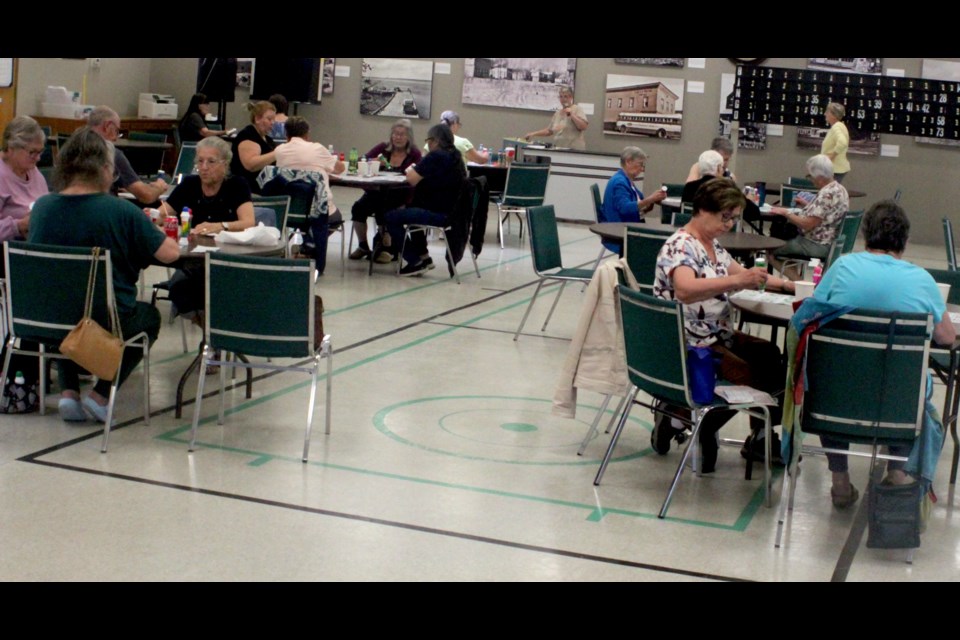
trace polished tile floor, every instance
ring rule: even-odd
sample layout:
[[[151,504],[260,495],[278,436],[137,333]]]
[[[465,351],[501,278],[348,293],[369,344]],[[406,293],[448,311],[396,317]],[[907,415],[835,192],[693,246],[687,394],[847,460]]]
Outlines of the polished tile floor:
[[[601,486],[591,483],[609,436],[598,435],[580,458],[575,453],[602,398],[581,392],[576,421],[550,415],[554,385],[579,313],[580,287],[568,287],[546,332],[540,332],[554,287],[538,303],[519,342],[510,339],[536,284],[527,249],[518,239],[516,223],[501,252],[491,220],[478,280],[464,263],[462,286],[447,279],[442,267],[419,278],[398,278],[382,264],[368,278],[365,262],[338,263],[339,235],[332,238],[329,266],[319,285],[326,307],[325,324],[335,343],[332,434],[323,435],[321,400],[308,465],[299,460],[308,390],[303,374],[258,375],[250,401],[239,387],[228,392],[226,424],[217,427],[215,398],[205,401],[197,452],[186,453],[192,401],[181,420],[173,417],[175,383],[192,357],[182,353],[178,327],[165,324],[151,357],[153,418],[148,428],[138,417],[141,371],[135,372],[118,397],[118,423],[107,454],[99,453],[100,431],[93,425],[69,426],[59,420],[52,397],[46,416],[0,417],[0,580],[560,580],[590,581],[763,580],[955,580],[960,574],[960,516],[947,482],[948,464],[941,464],[936,489],[940,498],[912,566],[898,553],[865,549],[858,509],[837,512],[829,503],[829,479],[824,458],[805,459],[786,548],[773,548],[777,510],[763,508],[761,482],[743,480],[743,462],[736,449],[722,448],[717,473],[703,478],[684,476],[666,521],[655,516],[679,457],[675,450],[661,458],[649,450],[650,414],[636,410]],[[560,225],[564,262],[570,266],[592,263],[599,242],[584,226]],[[924,266],[942,266],[942,248],[914,246],[907,255]],[[867,463],[854,463],[854,484],[866,485]],[[746,423],[734,420],[724,434],[743,437]],[[336,196],[344,209],[356,195],[340,189]],[[433,243],[434,260],[442,265],[441,244]],[[148,280],[163,279],[162,269],[150,269]],[[191,328],[190,343],[196,345],[200,334]],[[942,405],[943,387],[937,386],[935,399]]]

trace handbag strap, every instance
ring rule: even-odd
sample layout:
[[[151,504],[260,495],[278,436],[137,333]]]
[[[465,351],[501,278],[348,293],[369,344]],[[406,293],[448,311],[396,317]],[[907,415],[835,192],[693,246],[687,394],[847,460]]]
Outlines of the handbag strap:
[[[102,249],[99,247],[92,247],[92,262],[88,277],[88,281],[84,311],[84,318],[92,318],[92,308],[99,262]],[[112,300],[112,304],[108,304],[108,310],[111,333],[122,340],[122,336],[120,332],[120,322],[115,297],[110,295],[111,292],[106,292],[107,298]]]
[[[877,443],[880,433],[880,422],[883,416],[884,402],[888,368],[887,363],[893,348],[894,337],[897,324],[898,312],[893,312],[888,327],[888,331],[886,347],[884,353],[883,365],[881,369],[880,386],[881,391],[877,411],[877,417],[874,428],[873,437],[873,447],[874,455],[872,456],[870,474],[871,481],[874,476],[874,472],[877,462],[876,452],[877,448]]]

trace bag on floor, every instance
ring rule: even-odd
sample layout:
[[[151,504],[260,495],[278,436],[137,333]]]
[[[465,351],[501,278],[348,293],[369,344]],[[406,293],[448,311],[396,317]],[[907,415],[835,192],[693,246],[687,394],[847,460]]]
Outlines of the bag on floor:
[[[922,504],[925,499],[922,483],[917,482],[909,485],[888,485],[873,483],[870,488],[868,502],[868,548],[895,549],[919,548],[922,519]]]

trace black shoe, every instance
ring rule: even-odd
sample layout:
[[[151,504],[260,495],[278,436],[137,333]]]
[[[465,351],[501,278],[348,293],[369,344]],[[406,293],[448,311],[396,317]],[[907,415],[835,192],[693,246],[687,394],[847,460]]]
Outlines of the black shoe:
[[[700,443],[701,460],[700,473],[705,474],[713,473],[716,468],[718,453],[718,443],[716,437],[716,433],[711,433],[705,438],[701,438]]]
[[[422,261],[416,264],[410,263],[400,269],[399,275],[404,277],[413,276],[419,276],[421,275],[432,267],[427,265],[426,261]]]
[[[358,248],[352,251],[348,258],[351,260],[359,260],[369,258],[371,252],[369,248],[362,246],[358,246]]]
[[[426,270],[433,270],[435,267],[434,263],[430,257],[427,257],[420,263],[426,267]]]
[[[747,460],[763,463],[765,458],[765,445],[762,431],[758,432],[752,432],[745,440],[740,452],[742,457]],[[772,432],[771,447],[771,465],[776,466],[785,466],[781,456],[781,440],[776,432]]]
[[[665,413],[657,412],[655,418],[655,425],[651,435],[651,446],[655,452],[661,455],[665,455],[670,451],[671,441],[675,439],[680,445],[686,440],[686,435],[684,429],[677,429],[671,425],[671,417]]]

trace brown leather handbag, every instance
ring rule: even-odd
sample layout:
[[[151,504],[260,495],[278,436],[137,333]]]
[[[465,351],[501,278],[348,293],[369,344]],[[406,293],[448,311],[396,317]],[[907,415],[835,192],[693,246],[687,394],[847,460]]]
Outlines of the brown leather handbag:
[[[92,251],[93,259],[90,269],[83,317],[63,340],[60,345],[60,351],[76,363],[102,380],[114,380],[121,362],[123,347],[123,341],[120,335],[120,324],[115,302],[109,307],[112,332],[108,332],[91,317],[92,305],[101,248],[95,246]]]

